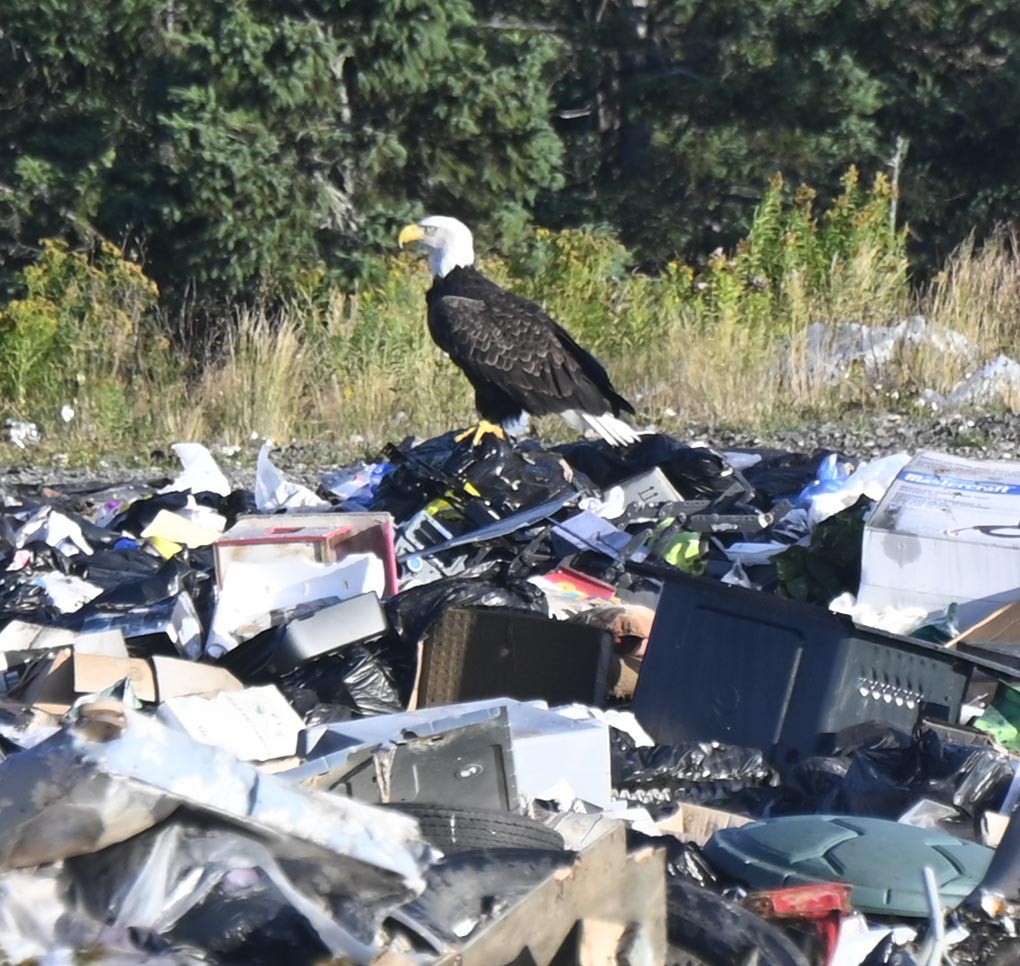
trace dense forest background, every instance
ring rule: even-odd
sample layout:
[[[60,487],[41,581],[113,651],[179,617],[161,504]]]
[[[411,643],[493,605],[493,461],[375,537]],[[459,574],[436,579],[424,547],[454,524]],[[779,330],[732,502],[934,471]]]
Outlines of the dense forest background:
[[[758,0],[526,0],[510,5],[484,0],[136,0],[86,4],[65,0],[3,0],[0,35],[0,298],[16,295],[47,237],[79,245],[105,238],[141,264],[167,304],[223,304],[300,287],[311,271],[323,273],[352,289],[370,279],[379,254],[392,250],[398,225],[427,212],[454,214],[473,225],[483,248],[510,248],[528,225],[606,230],[624,243],[635,265],[652,272],[678,257],[694,264],[743,237],[772,175],[781,170],[788,192],[810,183],[823,202],[837,196],[847,164],[893,176],[898,220],[909,225],[914,268],[927,272],[967,235],[1016,218],[1020,202],[1020,8],[1013,0]]]

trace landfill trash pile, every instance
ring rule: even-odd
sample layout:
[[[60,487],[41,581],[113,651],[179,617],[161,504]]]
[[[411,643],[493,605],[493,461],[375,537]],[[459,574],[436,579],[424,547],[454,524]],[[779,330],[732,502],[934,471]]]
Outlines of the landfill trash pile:
[[[585,440],[554,447],[488,436],[476,447],[449,436],[388,446],[375,462],[326,470],[315,487],[288,478],[262,449],[253,488],[237,488],[202,445],[177,444],[182,471],[173,479],[4,485],[0,541],[0,948],[3,960],[187,963],[633,963],[918,964],[1019,962],[1020,826],[1010,820],[1020,792],[1020,466],[925,451],[862,460],[844,452],[708,447],[649,433],[625,448]]]

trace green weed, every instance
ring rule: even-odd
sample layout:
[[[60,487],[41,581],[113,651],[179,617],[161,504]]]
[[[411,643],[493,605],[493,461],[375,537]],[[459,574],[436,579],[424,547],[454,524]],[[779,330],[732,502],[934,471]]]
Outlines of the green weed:
[[[920,351],[898,359],[882,396],[858,373],[850,372],[834,387],[814,379],[805,355],[805,333],[814,322],[893,323],[914,309],[943,329],[958,328],[985,354],[1015,345],[1020,310],[1020,271],[1014,239],[1003,232],[980,246],[968,241],[927,289],[910,292],[903,230],[891,224],[892,188],[882,175],[865,188],[852,168],[844,178],[842,194],[822,212],[809,188],[790,193],[777,175],[764,195],[746,239],[732,252],[717,251],[696,266],[674,261],[653,277],[633,270],[626,248],[601,232],[535,230],[514,252],[484,259],[481,267],[496,280],[539,302],[606,363],[619,389],[637,404],[640,425],[676,426],[694,421],[744,427],[773,425],[909,397],[920,385],[945,390],[962,376],[964,363],[945,353]],[[0,307],[0,415],[39,421],[53,447],[75,452],[84,441],[97,452],[137,452],[181,439],[238,444],[262,436],[282,442],[319,439],[352,456],[370,452],[386,441],[464,426],[474,418],[471,388],[432,342],[426,329],[424,293],[430,283],[424,260],[405,253],[389,258],[371,286],[354,295],[329,288],[321,273],[310,272],[300,294],[277,312],[239,310],[221,321],[224,338],[198,369],[173,348],[157,309],[158,293],[139,268],[107,244],[85,254],[48,241],[38,262],[25,272],[26,297]],[[561,437],[570,431],[549,420],[539,431]],[[76,411],[67,424],[58,415],[66,404]]]

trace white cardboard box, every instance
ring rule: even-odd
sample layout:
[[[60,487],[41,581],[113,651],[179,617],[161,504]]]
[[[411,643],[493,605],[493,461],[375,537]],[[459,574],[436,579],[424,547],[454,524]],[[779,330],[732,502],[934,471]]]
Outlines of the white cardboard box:
[[[959,604],[958,626],[970,626],[1011,601],[1020,599],[1020,464],[1001,461],[981,461],[931,452],[920,452],[903,468],[874,510],[864,529],[859,603],[873,608],[921,606],[930,613],[943,610],[952,602]]]

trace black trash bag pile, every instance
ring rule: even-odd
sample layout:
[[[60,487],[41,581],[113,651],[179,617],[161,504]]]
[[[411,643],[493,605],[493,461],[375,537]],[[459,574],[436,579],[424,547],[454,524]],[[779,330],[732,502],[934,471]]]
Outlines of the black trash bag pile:
[[[976,823],[984,812],[1000,807],[1013,776],[1013,763],[1008,754],[986,745],[968,745],[945,740],[932,728],[923,725],[911,735],[875,721],[843,730],[835,736],[832,755],[807,758],[794,764],[785,777],[782,798],[776,809],[791,813],[815,811],[897,819],[920,800],[927,799],[955,808],[960,820],[947,823],[948,830],[972,839],[977,835]]]
[[[690,742],[681,744],[638,747],[632,737],[617,729],[611,729],[611,760],[613,789],[615,797],[642,805],[652,811],[671,812],[679,802],[725,807],[757,814],[775,797],[780,778],[778,772],[767,763],[761,751],[711,742]]]
[[[655,605],[664,574],[671,572],[662,548],[674,537],[693,534],[711,573],[720,577],[733,567],[723,552],[737,540],[794,542],[806,532],[803,512],[784,517],[816,478],[820,461],[837,454],[757,451],[758,463],[732,460],[718,451],[653,433],[625,449],[585,440],[548,449],[533,441],[510,442],[489,435],[476,447],[449,434],[414,445],[409,441],[385,449],[386,466],[354,506],[393,515],[403,589],[383,601],[387,633],[326,652],[282,675],[272,672],[272,657],[295,613],[273,614],[283,621],[246,639],[218,660],[246,685],[274,684],[308,727],[400,712],[407,707],[416,679],[419,645],[451,607],[493,607],[549,616],[552,598],[533,579],[566,568],[610,584],[619,600]],[[253,491],[160,493],[166,480],[124,485],[104,483],[6,492],[0,519],[0,629],[14,618],[80,631],[121,628],[133,656],[180,655],[183,646],[166,631],[184,616],[196,626],[186,656],[207,661],[202,649],[217,599],[213,549],[182,549],[167,560],[141,535],[160,512],[200,507],[222,516],[228,525],[257,510]],[[801,812],[828,812],[896,818],[923,800],[953,807],[956,818],[939,822],[973,838],[982,813],[999,807],[1013,774],[1010,757],[983,744],[952,740],[931,726],[909,734],[871,723],[836,734],[829,754],[795,762],[780,775],[761,751],[709,741],[639,747],[627,733],[610,728],[613,796],[660,817],[682,803],[717,806],[753,816]],[[218,848],[245,858],[253,844],[221,836],[214,849],[202,828],[177,830],[203,877],[203,888],[168,928],[134,937],[155,956],[189,946],[226,961],[271,962],[286,954],[318,958],[326,950],[276,882],[263,875],[240,875]],[[800,601],[823,604],[860,584],[862,530],[871,502],[865,498],[817,526],[807,546],[794,546],[755,569],[753,583]],[[571,541],[561,525],[575,515],[608,505],[612,490],[656,470],[680,499],[630,502],[608,522],[622,539],[615,552]],[[668,876],[712,889],[720,885],[697,846],[631,834],[631,843],[665,845]],[[145,854],[135,846],[69,860],[68,872],[82,887],[103,861],[109,890],[127,885],[116,857]],[[87,583],[98,594],[69,613],[52,603],[44,580],[54,575]],[[0,717],[0,755],[19,755],[28,721],[10,711]],[[36,514],[37,529],[19,542],[15,537]],[[148,834],[153,843],[168,830],[161,826]],[[88,552],[76,552],[66,541],[85,543]],[[48,513],[57,537],[47,540]],[[343,505],[326,509],[342,517]],[[357,921],[357,908],[343,911]]]
[[[404,521],[433,500],[445,499],[477,526],[550,500],[566,492],[597,493],[595,487],[553,453],[530,441],[515,444],[491,435],[486,435],[476,447],[466,440],[458,442],[452,433],[412,446],[409,439],[399,446],[387,446],[383,455],[395,467],[381,482],[371,508],[391,512],[398,521]]]

